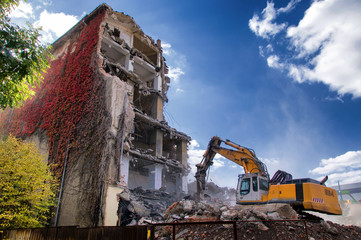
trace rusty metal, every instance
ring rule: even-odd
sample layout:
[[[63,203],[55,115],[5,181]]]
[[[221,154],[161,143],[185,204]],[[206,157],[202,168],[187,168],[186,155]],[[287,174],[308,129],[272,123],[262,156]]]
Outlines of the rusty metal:
[[[305,228],[305,236],[306,234],[305,239],[309,239],[308,236],[307,225],[305,220],[303,220],[303,221]]]
[[[176,225],[173,225],[173,240],[175,240],[175,229]]]
[[[21,229],[7,230],[0,234],[0,239],[4,239],[2,238],[13,240],[17,239],[30,240],[48,240],[65,239],[69,240],[86,239],[90,240],[105,239],[117,239],[124,240],[128,239],[141,240],[147,239],[148,226],[141,226],[111,227],[102,227],[84,228],[80,228],[76,226],[69,226],[65,227],[36,228],[32,229]]]
[[[236,221],[233,225],[234,236],[234,240],[235,238],[237,240],[238,239],[237,234],[237,223]]]
[[[58,202],[56,212],[54,225],[55,227],[58,226],[58,222],[59,218],[61,204],[63,191],[64,184],[66,173],[67,164],[69,155],[69,148],[70,138],[68,138],[67,146],[66,151],[65,159],[64,161],[62,177],[61,182],[59,193]]]
[[[133,239],[138,240],[148,239],[155,240],[155,233],[156,227],[163,226],[172,226],[172,239],[176,239],[177,226],[190,225],[216,225],[233,224],[233,233],[234,239],[237,239],[237,223],[246,222],[303,222],[305,231],[305,239],[308,239],[307,221],[303,220],[240,220],[238,221],[219,221],[197,222],[183,222],[161,223],[155,223],[148,226],[105,227],[81,228],[75,226],[61,227],[38,228],[30,229],[22,229],[8,230],[1,234],[0,235],[0,239],[4,238],[9,239],[19,239],[20,234],[22,239],[26,240],[61,239],[67,239],[71,240],[84,239],[92,240],[99,239]],[[150,230],[150,236],[148,236],[148,230]]]
[[[151,229],[151,240],[155,240],[155,226],[156,225],[152,224]]]

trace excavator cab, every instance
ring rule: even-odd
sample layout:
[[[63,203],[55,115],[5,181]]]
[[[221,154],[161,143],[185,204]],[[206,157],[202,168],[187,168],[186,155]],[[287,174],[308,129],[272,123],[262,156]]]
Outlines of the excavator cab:
[[[242,174],[238,176],[237,194],[236,199],[238,204],[254,204],[258,202],[261,202],[266,201],[266,197],[268,193],[269,186],[267,177],[256,174],[248,173],[250,174]]]

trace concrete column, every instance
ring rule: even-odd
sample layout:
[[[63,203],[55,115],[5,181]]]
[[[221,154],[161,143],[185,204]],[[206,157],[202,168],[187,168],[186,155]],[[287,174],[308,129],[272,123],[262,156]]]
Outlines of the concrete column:
[[[126,58],[126,66],[125,66],[128,71],[133,72],[134,70],[134,59],[131,58],[130,55],[127,55]]]
[[[155,156],[160,157],[162,156],[163,152],[163,132],[161,130],[157,129],[154,130],[154,131],[152,143],[154,144],[154,150]]]
[[[134,88],[135,83],[132,81],[127,81],[127,84],[131,86],[131,89],[128,95],[128,99],[131,104],[134,104],[134,94],[135,86]]]
[[[149,170],[148,185],[149,189],[155,189],[157,190],[161,188],[162,186],[162,173],[163,165],[159,164],[154,164],[152,165],[147,167]]]
[[[182,192],[186,194],[188,194],[188,185],[187,176],[182,176],[181,174],[177,174],[176,179],[176,192],[182,193],[180,192]]]
[[[124,157],[124,155],[122,160],[121,167],[121,175],[124,182],[126,186],[128,186],[129,172],[129,165],[130,159],[128,157]]]
[[[187,157],[188,159],[187,152],[187,142],[185,141],[181,141],[177,143],[177,153],[176,151],[177,156],[177,160],[183,164],[183,165],[187,167]]]
[[[163,118],[163,101],[160,96],[155,96],[155,102],[152,107],[152,117],[160,121],[161,121],[165,120]]]
[[[158,91],[162,91],[162,79],[159,73],[157,73],[154,79],[154,89]]]

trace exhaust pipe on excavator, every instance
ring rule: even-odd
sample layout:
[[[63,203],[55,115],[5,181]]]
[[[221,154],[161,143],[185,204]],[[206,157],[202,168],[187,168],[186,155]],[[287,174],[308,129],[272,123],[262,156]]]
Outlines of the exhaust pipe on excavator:
[[[320,182],[321,186],[322,184],[323,186],[328,179],[328,176],[325,176]]]

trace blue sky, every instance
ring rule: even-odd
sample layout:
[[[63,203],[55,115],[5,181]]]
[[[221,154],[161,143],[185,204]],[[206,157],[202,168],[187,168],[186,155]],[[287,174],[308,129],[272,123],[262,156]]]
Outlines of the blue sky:
[[[329,184],[361,182],[361,34],[360,23],[361,2],[357,0],[289,1],[244,0],[240,1],[161,1],[119,0],[105,2],[116,11],[123,12],[133,17],[143,31],[154,39],[161,39],[165,57],[170,69],[171,87],[168,93],[169,102],[165,106],[165,116],[170,125],[192,137],[192,143],[189,148],[189,162],[192,166],[199,161],[211,137],[215,135],[254,149],[258,157],[265,162],[271,175],[279,169],[290,172],[295,178],[310,177],[318,179],[329,176]],[[20,23],[28,20],[38,26],[43,26],[43,41],[52,42],[83,17],[103,2],[96,1],[56,1],[30,0],[12,13],[12,19]],[[235,187],[238,174],[242,172],[242,168],[218,156],[208,178],[221,186]]]

